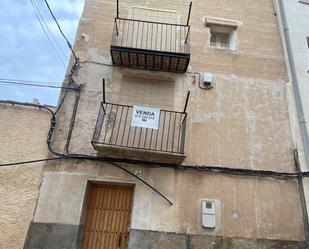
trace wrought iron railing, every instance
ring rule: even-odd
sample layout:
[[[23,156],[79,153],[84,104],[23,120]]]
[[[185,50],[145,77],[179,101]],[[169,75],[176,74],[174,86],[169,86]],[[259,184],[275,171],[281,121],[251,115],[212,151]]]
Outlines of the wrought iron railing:
[[[131,126],[131,121],[133,106],[108,103],[101,103],[95,128],[93,136],[92,143],[95,147],[99,145],[107,145],[128,148],[141,149],[141,150],[165,152],[177,154],[184,154],[185,138],[187,113],[164,110],[160,110],[160,117],[158,127],[158,129],[154,129]]]
[[[140,49],[144,50],[165,52],[181,54],[190,54],[190,26],[186,25],[167,23],[155,22],[140,20],[129,19],[121,18],[115,18],[114,27],[112,38],[112,46],[130,48]]]

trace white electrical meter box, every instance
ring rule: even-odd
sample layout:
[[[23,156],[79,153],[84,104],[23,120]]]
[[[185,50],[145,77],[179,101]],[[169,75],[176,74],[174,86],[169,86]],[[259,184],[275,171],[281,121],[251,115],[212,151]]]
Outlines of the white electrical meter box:
[[[215,228],[216,226],[216,206],[214,201],[208,200],[202,200],[202,226],[205,228]]]
[[[213,75],[211,73],[207,72],[206,71],[203,75],[203,83],[206,85],[211,85],[213,81]]]

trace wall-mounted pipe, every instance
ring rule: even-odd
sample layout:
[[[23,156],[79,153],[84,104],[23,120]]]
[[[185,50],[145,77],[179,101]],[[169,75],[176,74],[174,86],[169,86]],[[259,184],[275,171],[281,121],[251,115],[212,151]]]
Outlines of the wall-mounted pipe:
[[[292,84],[295,97],[295,101],[298,115],[301,134],[303,142],[307,165],[307,169],[309,169],[308,163],[309,161],[309,140],[308,133],[305,116],[300,94],[299,83],[296,71],[296,67],[291,43],[290,31],[288,26],[287,17],[283,0],[276,0],[280,13],[282,25],[285,41],[286,48],[288,61],[289,65],[289,69],[291,76]]]
[[[295,102],[299,120],[300,129],[306,160],[306,165],[308,170],[309,154],[309,140],[308,133],[305,116],[300,94],[299,83],[297,75],[296,68],[291,41],[290,31],[288,25],[287,16],[284,3],[284,0],[274,0],[279,12],[281,20],[284,37],[286,51],[287,55],[288,63],[288,69],[290,72],[292,83],[293,90],[295,98]],[[304,229],[305,238],[306,242],[307,249],[309,245],[309,228],[308,213],[304,189],[303,180],[301,177],[298,177],[299,193],[303,215]],[[297,150],[294,150],[294,157],[297,174],[301,172],[298,156]]]

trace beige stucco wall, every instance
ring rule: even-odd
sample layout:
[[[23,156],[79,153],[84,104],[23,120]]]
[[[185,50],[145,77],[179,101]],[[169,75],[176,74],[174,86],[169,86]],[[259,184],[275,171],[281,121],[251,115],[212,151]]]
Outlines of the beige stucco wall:
[[[283,52],[274,7],[271,0],[252,1],[246,0],[225,1],[221,0],[206,0],[194,2],[191,17],[191,57],[190,70],[197,72],[212,72],[214,76],[214,88],[209,91],[199,89],[198,84],[190,74],[184,75],[119,68],[100,64],[95,62],[110,64],[109,48],[116,9],[115,0],[102,1],[88,0],[79,26],[75,50],[81,61],[81,67],[78,72],[77,83],[87,83],[82,91],[69,149],[71,152],[97,155],[90,144],[102,95],[102,78],[106,79],[106,93],[108,102],[127,104],[146,105],[173,110],[182,111],[187,91],[192,91],[188,107],[188,121],[185,150],[187,155],[184,165],[216,165],[229,167],[294,172],[293,149],[285,91],[286,75]],[[88,181],[130,183],[136,184],[131,228],[193,234],[210,234],[231,237],[294,240],[303,240],[303,226],[297,182],[266,178],[228,176],[199,172],[182,172],[169,169],[150,169],[146,166],[126,166],[128,170],[142,169],[144,179],[169,197],[175,204],[170,206],[143,185],[116,168],[106,165],[89,161],[69,161],[64,162],[49,163],[44,175],[37,211],[34,222],[70,224],[78,225],[82,221],[83,203]],[[237,52],[225,51],[208,48],[209,30],[202,21],[207,15],[236,20],[241,24],[237,30],[238,38]],[[133,5],[176,10],[181,13],[181,21],[185,23],[187,11],[186,1],[156,1],[152,0],[145,2],[129,0],[120,2],[120,15],[126,17],[129,7]],[[63,150],[75,99],[74,94],[69,94],[59,115],[57,126],[62,128],[57,130],[53,146],[58,152]],[[200,199],[217,199],[220,203],[218,227],[213,231],[202,229],[200,222]],[[239,213],[239,219],[232,217],[233,213]]]
[[[33,218],[34,211],[39,191],[43,169],[43,163],[4,167],[0,167],[0,249],[19,249],[23,247],[29,225]],[[46,139],[50,122],[50,113],[45,110],[41,110],[30,107],[13,106],[6,104],[0,104],[0,164],[46,158],[47,154]]]
[[[258,2],[240,0],[232,3],[221,1],[205,1],[193,3],[191,19],[191,56],[190,69],[195,72],[211,72],[214,76],[214,88],[210,91],[199,90],[197,82],[192,76],[110,67],[83,62],[78,74],[87,84],[82,94],[77,117],[77,124],[89,125],[89,129],[83,130],[83,136],[90,140],[102,95],[102,77],[107,80],[107,101],[112,103],[146,105],[178,111],[182,111],[187,91],[192,91],[188,109],[190,121],[188,125],[186,149],[188,156],[185,164],[214,164],[286,171],[293,170],[292,150],[293,146],[291,138],[285,92],[285,82],[287,81],[283,51],[273,3],[269,0]],[[89,59],[93,61],[110,63],[109,47],[115,13],[115,3],[111,1],[101,2],[87,0],[77,35],[76,50],[81,61]],[[204,16],[215,16],[239,21],[240,25],[237,30],[238,44],[236,52],[208,48],[209,31],[204,22]],[[162,5],[159,0],[142,4],[138,1],[126,1],[121,3],[120,16],[127,17],[130,6],[142,6],[176,10],[181,14],[181,18],[185,23],[187,12],[186,2],[174,1]],[[72,150],[89,152],[91,145],[85,143],[77,128],[73,134]]]
[[[297,190],[297,183],[293,181],[276,180],[267,178],[263,179],[252,177],[240,177],[198,173],[194,172],[180,172],[170,169],[151,169],[141,166],[130,166],[126,168],[134,173],[137,169],[142,171],[142,178],[153,186],[173,202],[172,207],[162,198],[133,177],[114,167],[103,163],[93,163],[77,161],[70,161],[65,164],[57,162],[50,163],[44,174],[38,206],[33,222],[77,225],[83,222],[84,201],[88,181],[125,184],[135,184],[134,202],[130,228],[135,229],[194,234],[199,235],[204,234],[229,237],[235,237],[290,240],[303,240],[303,229]],[[201,199],[209,199],[218,200],[217,219],[218,224],[215,230],[201,228]],[[240,216],[235,218],[235,214]]]

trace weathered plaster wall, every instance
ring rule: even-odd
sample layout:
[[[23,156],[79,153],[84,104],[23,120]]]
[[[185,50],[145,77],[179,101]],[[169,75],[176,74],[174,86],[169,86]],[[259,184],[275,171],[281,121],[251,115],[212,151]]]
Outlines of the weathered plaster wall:
[[[38,163],[19,166],[0,167],[0,249],[19,249],[23,247],[29,225],[32,220],[37,199],[43,171],[43,163]],[[50,122],[50,115],[48,111],[35,109],[31,107],[23,107],[0,104],[0,163],[18,162],[23,161],[46,158],[47,154],[46,141],[47,134]]]
[[[265,169],[270,168],[283,171],[293,170],[292,145],[284,85],[287,80],[285,70],[284,57],[275,12],[272,1],[266,0],[264,2],[240,1],[230,3],[215,1],[194,2],[191,21],[191,70],[199,72],[210,72],[214,74],[214,88],[210,91],[203,91],[198,88],[197,81],[189,75],[179,75],[111,67],[84,62],[79,73],[87,83],[81,98],[76,123],[90,128],[83,130],[83,136],[90,141],[102,94],[102,77],[107,80],[107,101],[115,103],[127,104],[146,105],[180,111],[183,109],[186,94],[189,89],[192,93],[188,108],[190,122],[188,123],[186,149],[188,157],[185,164],[214,164]],[[101,2],[87,0],[77,36],[76,48],[81,59],[110,63],[109,49],[113,23],[115,3],[111,1]],[[213,16],[236,20],[241,23],[238,29],[238,47],[236,52],[208,48],[209,31],[202,18],[206,16]],[[168,3],[163,7],[160,2],[153,1],[146,4],[134,1],[121,2],[120,16],[126,17],[130,6],[149,6],[156,8],[174,9],[180,12],[184,21],[187,13],[186,5],[181,0]],[[81,139],[79,130],[75,129],[71,146],[73,151],[91,151],[91,145],[84,143],[85,139]]]
[[[114,167],[100,163],[92,163],[73,161],[64,165],[60,163],[54,163],[48,167],[44,174],[38,206],[35,216],[34,222],[79,225],[81,221],[85,195],[86,191],[87,181],[102,182],[117,182],[132,183],[136,184],[131,229],[139,229],[200,235],[205,234],[229,237],[264,238],[272,239],[301,240],[303,236],[301,215],[296,182],[280,180],[227,176],[189,172],[177,172],[172,169],[162,169],[133,166],[127,168],[133,172],[138,169],[142,170],[143,178],[167,196],[175,204],[171,206],[156,194],[134,178]],[[200,199],[216,199],[220,201],[218,226],[214,231],[201,228]],[[232,218],[235,212],[239,213],[239,218]]]
[[[110,0],[102,1],[88,0],[79,26],[75,50],[81,61],[81,67],[78,72],[78,83],[87,83],[82,91],[69,148],[70,152],[97,155],[91,146],[91,140],[102,95],[102,78],[106,78],[106,89],[107,101],[115,103],[145,105],[181,111],[183,107],[187,90],[191,90],[191,97],[188,107],[188,122],[186,140],[186,158],[184,165],[212,165],[291,172],[294,172],[293,143],[290,128],[285,92],[286,75],[283,52],[274,7],[271,0],[254,1],[244,0],[236,0],[232,2],[213,0],[194,1],[191,18],[191,39],[192,51],[191,70],[197,72],[212,72],[214,76],[214,87],[211,91],[200,90],[193,76],[119,68],[106,65],[111,63],[109,52],[112,30],[116,9],[115,2]],[[140,169],[144,172],[142,177],[174,202],[174,206],[169,206],[161,199],[142,184],[118,169],[105,164],[88,161],[66,161],[49,164],[44,174],[35,220],[35,224],[55,227],[50,234],[32,234],[34,241],[40,236],[40,242],[50,239],[49,235],[56,237],[58,225],[65,224],[75,237],[82,222],[84,200],[88,181],[132,183],[136,184],[131,228],[135,229],[198,235],[221,236],[225,238],[236,237],[259,239],[303,241],[304,237],[302,217],[296,182],[265,178],[239,177],[198,172],[181,172],[170,169],[151,169],[146,166],[126,166],[130,170]],[[203,17],[207,15],[237,20],[241,23],[238,29],[238,47],[236,52],[208,49],[209,30],[203,22]],[[187,9],[186,2],[180,0],[167,2],[153,0],[145,2],[130,0],[120,2],[120,15],[126,17],[129,7],[133,5],[176,10],[180,12],[182,21],[186,20]],[[69,95],[59,113],[58,128],[53,146],[55,150],[62,151],[65,144],[73,105],[75,100],[74,95]],[[202,229],[200,222],[200,199],[216,199],[221,203],[219,213],[218,227],[213,231]],[[297,241],[289,248],[297,248]],[[259,242],[251,242],[257,247]],[[34,243],[28,248],[36,248]],[[284,243],[278,242],[278,247]]]
[[[291,242],[275,240],[268,240],[270,241],[256,239],[252,240],[240,238],[225,238],[217,236],[202,236],[182,234],[178,234],[158,232],[147,232],[140,230],[132,230],[130,233],[130,239],[128,248],[131,249],[139,248],[140,249],[152,248],[169,249],[203,249],[304,249],[306,248],[304,244],[300,242],[295,241]]]

